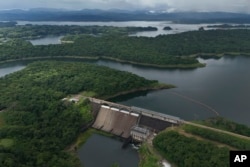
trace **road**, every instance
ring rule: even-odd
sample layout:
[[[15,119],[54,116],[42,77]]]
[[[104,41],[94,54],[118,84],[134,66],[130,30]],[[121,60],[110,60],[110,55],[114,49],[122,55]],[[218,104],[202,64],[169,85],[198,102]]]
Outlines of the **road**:
[[[250,140],[250,137],[249,137],[235,133],[223,130],[210,127],[199,124],[194,123],[186,121],[183,121],[184,124],[192,125],[198,127],[211,130],[218,132],[219,132],[227,134],[240,138]]]

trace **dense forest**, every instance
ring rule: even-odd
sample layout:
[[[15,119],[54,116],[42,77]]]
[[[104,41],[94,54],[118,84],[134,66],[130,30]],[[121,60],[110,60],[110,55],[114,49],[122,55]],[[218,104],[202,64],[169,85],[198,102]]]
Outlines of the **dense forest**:
[[[235,30],[220,30],[198,31],[185,32],[185,33],[169,35],[161,35],[154,38],[144,37],[134,37],[128,36],[128,32],[132,32],[134,28],[124,28],[100,27],[96,26],[92,27],[86,27],[82,28],[79,26],[74,27],[66,26],[31,26],[4,28],[0,29],[4,38],[10,38],[8,41],[0,45],[0,61],[3,61],[11,59],[20,59],[32,57],[86,57],[96,59],[110,59],[118,61],[123,61],[137,64],[161,67],[177,67],[181,68],[200,67],[205,65],[199,63],[196,59],[197,56],[206,56],[225,55],[229,54],[236,55],[249,55],[250,51],[249,47],[250,43],[249,39],[250,35],[250,30],[243,29]],[[29,38],[43,36],[51,34],[64,34],[70,33],[62,40],[71,40],[73,43],[66,43],[59,45],[35,46],[28,42],[19,38]],[[144,29],[155,29],[153,28],[147,27]],[[92,35],[96,33],[100,35]],[[75,31],[71,30],[75,28]],[[138,26],[136,29],[139,30]]]
[[[174,131],[167,131],[159,134],[153,141],[154,146],[165,158],[179,167],[210,167],[214,166],[219,167],[229,167],[229,149],[224,147],[220,148],[206,141],[198,140],[194,138],[187,137],[178,133]]]
[[[131,73],[118,71],[105,67],[95,65],[80,63],[74,63],[55,61],[46,61],[44,62],[37,62],[30,64],[24,69],[15,73],[0,78],[0,134],[0,166],[7,167],[45,167],[43,165],[57,167],[68,167],[79,166],[79,160],[74,156],[63,150],[75,139],[82,127],[86,126],[92,119],[90,111],[85,109],[90,107],[87,100],[76,104],[61,100],[68,95],[86,91],[95,92],[96,96],[100,97],[106,95],[112,95],[120,92],[138,88],[146,87],[148,88],[156,86],[159,82],[146,80]]]
[[[222,117],[214,117],[205,120],[197,121],[195,122],[208,126],[224,130],[239,134],[250,137],[250,128],[247,126],[243,124],[241,124],[234,122]]]
[[[218,132],[211,130],[202,128],[193,126],[191,125],[184,125],[183,128],[186,132],[196,135],[197,135],[204,138],[214,141],[220,142],[233,147],[234,148],[241,150],[250,150],[250,143],[249,139],[240,138],[235,136],[219,132]]]
[[[29,24],[23,25],[15,25],[15,22],[0,22],[0,35],[1,33],[2,38],[12,38],[33,39],[40,38],[48,36],[72,35],[86,34],[99,35],[110,35],[112,34],[127,35],[142,31],[157,31],[156,27],[124,27],[102,26],[89,26],[67,25],[33,25]]]

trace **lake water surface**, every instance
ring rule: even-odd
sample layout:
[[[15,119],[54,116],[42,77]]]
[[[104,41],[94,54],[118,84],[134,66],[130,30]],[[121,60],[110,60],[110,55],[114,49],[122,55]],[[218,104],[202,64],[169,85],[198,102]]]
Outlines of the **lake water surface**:
[[[64,36],[49,36],[47,37],[38,39],[28,40],[34,45],[42,45],[57,44],[61,44],[61,43],[60,39]]]
[[[162,90],[145,93],[137,93],[130,95],[128,95],[118,98],[112,100],[129,106],[136,106],[179,117],[186,120],[204,119],[210,117],[217,116],[216,112],[221,116],[225,117],[240,123],[250,125],[250,58],[241,56],[235,57],[226,56],[218,60],[211,59],[209,60],[200,60],[208,65],[204,68],[200,68],[187,70],[175,69],[160,69],[141,67],[126,64],[116,63],[108,61],[100,61],[96,64],[102,65],[121,70],[131,72],[149,79],[157,80],[163,83],[170,83],[176,85],[177,88],[166,90]]]
[[[26,64],[25,66],[26,63],[18,62],[14,62],[16,63],[12,63],[0,64],[0,77],[2,77],[8,74],[21,70],[24,68],[25,68]]]

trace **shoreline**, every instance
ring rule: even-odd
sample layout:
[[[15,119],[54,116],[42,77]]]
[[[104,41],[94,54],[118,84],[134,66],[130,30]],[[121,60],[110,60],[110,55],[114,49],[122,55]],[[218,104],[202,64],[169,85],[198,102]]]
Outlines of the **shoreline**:
[[[147,67],[165,69],[189,69],[206,67],[206,64],[204,63],[189,64],[187,65],[183,64],[161,65],[145,63],[133,62],[134,61],[125,60],[109,57],[104,57],[106,56],[100,57],[96,56],[90,57],[92,56],[46,56],[42,57],[30,57],[15,59],[11,59],[0,61],[0,64],[15,62],[21,61],[48,60],[67,59],[89,60],[95,61],[102,60],[115,61],[113,62],[132,64],[130,65],[135,65],[143,67]],[[224,53],[198,53],[187,56],[188,57],[200,58],[207,59],[214,58],[218,59],[225,56],[250,56],[250,53],[227,52],[226,52]]]
[[[166,89],[176,88],[176,86],[169,84],[156,83],[156,84],[151,86],[138,88],[130,90],[117,93],[113,95],[107,96],[103,96],[97,97],[102,99],[104,100],[108,100],[119,97],[119,96],[128,95],[133,93],[137,93],[145,91],[154,91]]]
[[[87,60],[91,60],[95,61],[102,60],[107,60],[116,62],[121,63],[127,63],[132,65],[136,65],[144,67],[148,67],[166,69],[189,69],[194,68],[205,67],[206,65],[202,63],[193,64],[187,65],[180,64],[176,65],[162,65],[143,63],[139,63],[131,61],[118,59],[110,57],[99,57],[81,56],[45,56],[43,57],[29,57],[16,59],[12,59],[0,61],[0,64],[15,62],[22,61],[42,60],[61,59],[72,59]]]

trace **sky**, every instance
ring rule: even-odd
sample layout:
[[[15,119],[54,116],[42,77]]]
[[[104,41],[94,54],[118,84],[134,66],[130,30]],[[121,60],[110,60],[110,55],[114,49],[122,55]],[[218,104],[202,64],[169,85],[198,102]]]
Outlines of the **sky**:
[[[42,7],[49,8],[63,8],[72,10],[73,9],[77,10],[82,9],[105,9],[105,10],[114,8],[119,9],[125,9],[134,10],[141,9],[158,10],[162,10],[167,12],[180,11],[198,11],[205,12],[218,11],[227,12],[246,13],[250,13],[250,0],[0,0],[0,9],[26,9]]]

